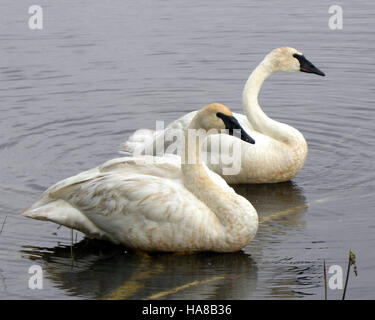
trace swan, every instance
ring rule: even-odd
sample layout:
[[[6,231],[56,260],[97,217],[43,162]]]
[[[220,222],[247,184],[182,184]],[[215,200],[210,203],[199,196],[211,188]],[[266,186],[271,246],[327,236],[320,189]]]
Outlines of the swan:
[[[263,82],[271,75],[276,72],[295,72],[299,71],[324,76],[325,74],[308,61],[302,53],[291,47],[281,47],[271,51],[251,74],[245,85],[243,93],[243,107],[246,115],[234,113],[235,117],[248,134],[257,141],[255,146],[250,146],[244,142],[241,151],[241,171],[235,175],[223,175],[226,182],[238,184],[243,183],[274,183],[287,181],[291,179],[300,171],[304,164],[308,153],[308,147],[303,135],[296,129],[288,125],[269,118],[262,110],[258,101],[258,96]],[[187,127],[198,111],[193,111],[178,119],[173,122],[163,130],[154,131],[146,129],[137,130],[121,147],[122,152],[134,154],[156,154],[158,150],[155,145],[162,146],[162,151],[168,152],[171,142],[164,137],[177,135]],[[221,139],[222,143],[233,144],[234,138],[227,135],[210,135],[207,141],[207,149],[213,143],[218,143],[217,139]],[[211,161],[219,156],[211,153],[211,157],[207,157],[207,164],[209,168],[222,176],[222,165]]]
[[[184,159],[172,154],[161,157],[143,156],[112,159],[102,165],[61,181],[47,189],[37,201],[21,215],[35,219],[46,220],[78,230],[93,238],[103,239],[135,249],[146,251],[187,252],[202,251],[233,252],[242,249],[255,236],[258,226],[258,215],[251,203],[245,198],[239,195],[218,175],[209,170],[200,157],[201,139],[196,143],[189,142],[187,131],[200,129],[209,130],[213,128],[233,130],[242,128],[226,106],[219,104],[212,104],[205,107],[194,116],[185,133],[185,150]],[[251,137],[245,133],[240,136],[247,143],[256,143]],[[195,155],[195,161],[190,161],[190,155]]]

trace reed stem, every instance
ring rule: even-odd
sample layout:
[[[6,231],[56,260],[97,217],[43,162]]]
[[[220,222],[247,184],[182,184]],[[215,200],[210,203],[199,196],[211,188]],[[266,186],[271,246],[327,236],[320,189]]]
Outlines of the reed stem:
[[[351,265],[355,266],[354,267],[354,271],[356,276],[357,276],[356,262],[356,258],[354,253],[350,250],[349,253],[348,264],[346,278],[343,292],[342,299],[343,300],[345,300],[345,297],[348,283],[350,270]]]
[[[325,260],[323,261],[324,277],[324,295],[326,301],[327,299],[327,281],[326,266]]]
[[[8,216],[5,216],[2,226],[1,230],[0,231],[0,235],[2,232],[4,227],[7,217]]]

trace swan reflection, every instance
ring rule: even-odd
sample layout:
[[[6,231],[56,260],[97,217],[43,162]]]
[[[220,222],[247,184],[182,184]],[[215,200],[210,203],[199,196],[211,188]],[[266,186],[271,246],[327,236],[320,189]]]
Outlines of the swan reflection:
[[[104,241],[84,239],[74,244],[72,248],[68,245],[60,245],[50,248],[24,246],[22,251],[29,259],[41,261],[47,278],[55,286],[74,296],[93,299],[243,299],[265,297],[297,297],[305,294],[299,291],[302,286],[314,285],[315,277],[309,278],[306,274],[316,274],[320,272],[308,261],[303,264],[294,264],[291,258],[287,258],[282,254],[275,256],[275,245],[286,247],[283,243],[290,232],[303,228],[305,224],[303,214],[307,209],[307,202],[302,189],[292,182],[278,184],[233,186],[237,192],[251,201],[259,212],[260,222],[259,231],[252,244],[241,251],[229,254],[201,253],[188,255],[163,253],[145,254],[131,251],[121,246],[117,246]],[[301,274],[305,275],[301,281]],[[275,265],[279,266],[276,271]]]
[[[59,246],[52,248],[42,248],[25,246],[21,252],[33,260],[39,260],[43,262],[46,276],[55,286],[66,291],[71,295],[94,299],[202,299],[240,299],[248,291],[254,291],[257,283],[257,269],[256,264],[250,256],[242,251],[227,254],[209,253],[183,254],[156,253],[150,254],[128,251],[124,247],[111,244],[104,241],[84,239],[73,245],[73,259],[70,246]]]

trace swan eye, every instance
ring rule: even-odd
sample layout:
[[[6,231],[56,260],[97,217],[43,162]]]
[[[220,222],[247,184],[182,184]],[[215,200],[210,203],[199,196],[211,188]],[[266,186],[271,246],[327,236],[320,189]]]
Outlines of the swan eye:
[[[293,54],[294,59],[295,58],[301,63],[302,60],[306,60],[306,59],[303,55],[295,54],[297,53]]]

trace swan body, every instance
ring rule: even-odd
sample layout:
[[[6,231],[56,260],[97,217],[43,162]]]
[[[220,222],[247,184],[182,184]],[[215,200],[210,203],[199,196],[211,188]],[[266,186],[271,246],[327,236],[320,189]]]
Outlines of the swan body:
[[[246,115],[234,113],[235,117],[245,131],[257,141],[254,147],[242,142],[241,155],[241,169],[238,174],[222,176],[229,183],[273,183],[287,181],[291,179],[300,171],[304,164],[308,153],[308,146],[302,134],[296,129],[288,125],[269,118],[262,110],[258,102],[258,96],[263,82],[272,74],[279,71],[286,72],[293,72],[300,71],[325,75],[313,65],[296,49],[286,47],[276,49],[270,52],[252,73],[246,83],[243,93],[243,107]],[[144,129],[138,130],[120,147],[123,151],[134,154],[156,154],[156,144],[163,145],[163,151],[168,152],[171,143],[163,137],[181,134],[190,123],[196,114],[196,110],[174,121],[164,130],[155,131]],[[229,145],[233,144],[235,138],[227,135],[210,135],[207,139],[205,149],[210,155],[207,162],[208,167],[218,174],[222,174],[222,164],[209,160],[219,157],[210,151],[210,144],[220,141]]]
[[[118,158],[109,161],[100,166],[61,181],[46,190],[35,204],[28,208],[22,215],[35,219],[51,221],[80,231],[93,238],[104,239],[136,249],[151,251],[206,251],[231,252],[240,250],[255,236],[258,225],[258,217],[256,211],[249,201],[234,192],[220,176],[210,170],[200,159],[200,144],[194,145],[188,142],[185,146],[185,157],[181,158],[175,155],[167,155],[163,157],[142,156]],[[212,104],[199,111],[189,124],[189,129],[203,128],[207,130],[213,127],[223,129],[226,125],[217,115],[219,111],[225,119],[231,119],[232,115],[229,109],[219,104]],[[196,154],[196,162],[191,163],[186,160],[190,154]]]

